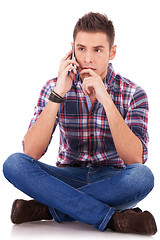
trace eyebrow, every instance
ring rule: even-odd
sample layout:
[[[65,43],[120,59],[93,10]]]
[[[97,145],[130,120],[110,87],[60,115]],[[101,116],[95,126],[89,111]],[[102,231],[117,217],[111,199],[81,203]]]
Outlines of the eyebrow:
[[[99,46],[92,47],[95,48],[106,48],[102,45],[97,45]]]
[[[93,47],[94,49],[99,48],[106,48],[102,45],[97,45],[99,46],[95,46]],[[80,44],[75,45],[78,47],[85,47],[87,46]]]

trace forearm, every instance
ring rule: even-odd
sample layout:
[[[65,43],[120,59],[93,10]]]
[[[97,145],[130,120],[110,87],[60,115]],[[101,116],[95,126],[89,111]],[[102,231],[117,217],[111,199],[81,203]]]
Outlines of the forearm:
[[[131,130],[127,125],[112,100],[108,94],[106,94],[106,99],[104,105],[104,106],[108,120],[111,132],[114,142],[117,151],[120,157],[121,158],[122,158],[126,165],[128,165],[136,163],[142,163],[143,153],[143,149],[141,141],[138,138]]]
[[[24,153],[38,160],[42,155],[46,149],[49,143],[52,133],[56,118],[57,114],[60,104],[49,101],[48,102],[45,108],[39,117],[34,125],[29,129],[24,138]]]
[[[143,147],[141,142],[138,138],[131,130],[127,125],[118,110],[105,88],[104,84],[100,76],[96,74],[93,70],[89,69],[83,69],[80,73],[80,75],[86,74],[90,75],[88,77],[84,78],[82,86],[83,91],[87,94],[95,94],[95,96],[99,102],[103,105],[107,116],[110,129],[112,136],[117,152],[122,160],[126,163],[124,164],[128,165],[136,163],[142,163],[143,153]]]
[[[42,155],[46,149],[49,143],[52,133],[60,103],[57,103],[49,101],[41,114],[34,125],[30,128],[25,136],[24,141],[24,152],[28,155],[36,159],[39,159]],[[78,68],[79,64],[75,61],[71,59],[72,51],[69,51],[64,57],[61,61],[61,63],[58,74],[58,77],[54,91],[59,95],[62,97],[71,89],[74,75],[78,73],[73,65],[73,64],[77,66]],[[70,74],[68,75],[69,70]]]

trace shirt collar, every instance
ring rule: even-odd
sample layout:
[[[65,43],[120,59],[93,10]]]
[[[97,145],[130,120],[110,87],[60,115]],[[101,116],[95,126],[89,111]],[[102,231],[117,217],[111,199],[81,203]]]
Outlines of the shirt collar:
[[[105,86],[108,85],[106,86],[110,86],[113,81],[114,81],[115,75],[114,69],[111,62],[110,64],[109,62],[107,74],[104,82]],[[77,73],[73,79],[73,84],[75,85],[79,84],[77,83],[80,82],[80,77],[78,71],[77,72]]]
[[[108,86],[112,86],[111,85],[114,80],[116,75],[114,69],[111,62],[110,64],[109,62],[107,74],[105,80],[105,84],[107,84]]]

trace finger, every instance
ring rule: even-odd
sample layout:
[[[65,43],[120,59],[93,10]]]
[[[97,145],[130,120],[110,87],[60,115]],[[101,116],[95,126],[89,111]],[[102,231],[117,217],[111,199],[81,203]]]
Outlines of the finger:
[[[69,58],[71,58],[72,50],[71,50],[61,59],[65,61]]]
[[[89,77],[84,78],[83,83],[83,84],[87,84],[86,83],[91,81],[92,79],[93,78],[89,76]]]
[[[68,60],[66,61],[68,64],[77,65],[75,66],[79,67],[79,65],[77,61],[73,60]]]
[[[88,95],[89,94],[91,94],[91,92],[94,92],[92,91],[93,89],[92,83],[91,83],[87,81],[83,81],[82,88],[84,92]]]
[[[71,71],[75,74],[77,74],[76,66],[77,67],[80,65],[75,61],[71,60],[67,60],[67,61],[62,62],[60,66],[59,73],[58,72],[59,75],[64,72],[65,76],[67,74],[69,76]],[[76,65],[71,64],[73,63]]]
[[[72,81],[75,75],[73,72],[74,71],[69,71],[71,72],[67,72],[69,73],[68,76]]]
[[[73,72],[75,76],[76,73],[77,75],[77,71],[74,66],[70,65],[69,65],[65,68],[65,72],[67,75],[71,75],[67,72]]]
[[[82,89],[85,95],[91,94],[87,92],[84,86],[82,86]]]
[[[61,70],[65,68],[69,65],[71,65],[75,67],[76,68],[77,67],[78,69],[79,65],[75,60],[71,60],[67,59],[67,60],[64,61],[64,59],[61,63],[61,68],[60,66]]]
[[[78,74],[82,75],[83,74],[87,74],[87,73],[91,75],[91,76],[96,74],[95,73],[92,69],[84,69]]]
[[[84,87],[82,88],[85,94],[86,95],[90,95],[92,91],[91,90],[89,87],[84,88],[86,87]]]
[[[73,71],[74,74],[77,74],[77,71],[75,67],[74,67],[72,71]]]

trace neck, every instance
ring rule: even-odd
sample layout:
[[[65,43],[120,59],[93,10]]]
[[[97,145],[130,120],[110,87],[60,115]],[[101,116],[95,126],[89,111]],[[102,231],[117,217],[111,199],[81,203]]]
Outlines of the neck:
[[[107,70],[102,73],[101,76],[103,83],[105,80],[107,75],[108,69],[107,67]]]

